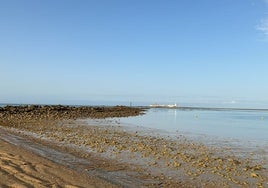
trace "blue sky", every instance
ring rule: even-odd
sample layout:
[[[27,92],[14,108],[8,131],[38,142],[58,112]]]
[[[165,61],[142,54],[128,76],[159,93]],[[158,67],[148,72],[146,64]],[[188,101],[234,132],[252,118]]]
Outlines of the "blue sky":
[[[188,0],[171,0],[167,1],[159,0],[77,0],[0,0],[0,102],[27,103],[48,103],[93,104],[127,102],[131,101],[135,104],[157,102],[176,102],[187,105],[243,106],[268,107],[268,78],[267,74],[268,66],[268,1],[262,0],[204,0],[200,1]]]

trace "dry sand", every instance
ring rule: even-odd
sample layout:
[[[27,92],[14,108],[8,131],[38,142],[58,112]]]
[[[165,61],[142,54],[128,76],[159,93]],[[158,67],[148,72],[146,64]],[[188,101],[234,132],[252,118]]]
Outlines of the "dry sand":
[[[63,166],[59,165],[26,150],[15,146],[1,140],[0,141],[0,187],[24,188],[33,187],[47,188],[48,187],[62,187],[66,188],[85,187],[112,187],[112,185],[106,182],[95,177],[91,177],[84,174],[78,173]]]

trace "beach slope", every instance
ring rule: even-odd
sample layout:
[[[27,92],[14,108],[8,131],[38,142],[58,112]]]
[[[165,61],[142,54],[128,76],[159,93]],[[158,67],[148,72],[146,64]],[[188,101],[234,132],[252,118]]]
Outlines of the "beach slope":
[[[96,177],[91,177],[84,174],[78,173],[65,167],[50,161],[26,150],[22,148],[17,147],[2,140],[0,140],[0,187],[11,187],[15,188],[38,187],[42,188],[51,187],[63,187],[67,188],[84,187],[90,188],[93,187],[114,187],[107,182]]]

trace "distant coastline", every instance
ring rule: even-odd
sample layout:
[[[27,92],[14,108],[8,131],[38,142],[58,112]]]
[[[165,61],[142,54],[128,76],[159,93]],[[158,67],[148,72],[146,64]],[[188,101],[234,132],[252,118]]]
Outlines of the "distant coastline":
[[[170,109],[189,110],[202,110],[221,111],[233,111],[231,110],[240,111],[268,111],[268,108],[237,108],[227,107],[229,108],[223,107],[207,107],[189,106],[177,106],[159,105],[154,106],[148,105],[136,105],[138,106],[133,105],[133,107],[140,108],[145,108],[143,109],[150,108],[165,108]],[[72,105],[66,104],[35,104],[17,103],[0,103],[0,107],[11,106],[18,106],[37,105],[44,106],[48,105],[55,106],[57,105],[66,106],[80,107],[81,106],[92,107],[96,107],[115,106],[122,106],[120,105],[80,105],[70,104]],[[122,105],[125,106],[127,105]]]

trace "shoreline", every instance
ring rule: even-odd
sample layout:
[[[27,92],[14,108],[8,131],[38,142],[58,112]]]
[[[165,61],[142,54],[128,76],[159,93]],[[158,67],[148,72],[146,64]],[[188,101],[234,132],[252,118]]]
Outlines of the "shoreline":
[[[91,176],[72,170],[65,166],[54,162],[31,151],[22,147],[13,144],[5,141],[1,137],[0,142],[0,187],[12,187],[17,188],[38,187],[42,188],[51,187],[79,188],[93,188],[101,186],[104,187],[117,187],[112,184],[97,177]]]
[[[72,154],[72,160],[76,160],[75,165],[82,166],[89,166],[80,160],[85,160],[98,165],[92,166],[88,169],[96,170],[102,173],[89,173],[91,176],[103,179],[106,182],[116,186],[135,187],[139,186],[154,187],[161,185],[168,187],[195,187],[199,185],[206,187],[216,187],[216,185],[233,187],[238,186],[248,186],[259,185],[260,181],[265,188],[268,181],[265,176],[267,170],[260,164],[253,162],[248,158],[241,158],[230,155],[220,148],[208,148],[201,143],[193,143],[182,137],[177,147],[178,140],[167,140],[160,137],[140,136],[133,132],[125,131],[124,127],[118,126],[91,126],[80,121],[76,122],[65,122],[65,125],[61,124],[60,126],[69,127],[64,131],[72,132],[73,136],[69,134],[59,135],[58,130],[53,129],[54,133],[47,132],[47,135],[41,134],[33,134],[32,132],[6,129],[14,135],[22,136],[32,143],[37,143],[65,154]],[[81,140],[73,138],[76,136],[83,137],[82,133],[89,130],[95,130],[98,136],[93,138],[96,142],[89,146]],[[108,146],[99,141],[112,134],[113,136],[119,133],[121,138],[127,138],[130,142],[125,142],[117,138],[113,139],[116,143],[111,142]],[[85,170],[74,168],[67,162],[55,161],[51,158],[49,159],[54,162],[58,163],[81,173]],[[132,174],[129,176],[120,176],[123,174]],[[24,146],[24,141],[18,141]],[[145,143],[152,143],[146,146]],[[108,149],[112,144],[112,149]],[[161,148],[156,146],[161,144]],[[240,178],[240,182],[235,180]],[[137,137],[140,142],[136,141]],[[175,153],[172,151],[180,151]],[[47,158],[45,155],[41,157]],[[158,156],[156,152],[160,153]],[[85,171],[90,172],[90,170]]]
[[[86,124],[83,115],[81,120],[58,118],[62,116],[56,111],[57,116],[51,115],[52,119],[42,119],[42,114],[34,114],[30,115],[31,119],[27,119],[29,112],[21,111],[27,120],[21,119],[20,112],[15,110],[19,114],[10,113],[10,116],[4,117],[9,121],[5,123],[6,128],[2,128],[0,130],[5,129],[12,133],[11,137],[16,135],[32,140],[31,143],[39,143],[41,148],[45,146],[67,154],[72,154],[78,159],[90,161],[99,165],[92,167],[89,171],[93,177],[100,177],[108,182],[117,178],[116,186],[123,186],[130,187],[130,185],[142,186],[156,187],[158,185],[169,187],[179,186],[184,187],[191,187],[202,186],[206,187],[225,186],[233,187],[240,186],[259,186],[268,187],[267,167],[263,164],[254,162],[251,158],[242,158],[227,154],[222,148],[211,148],[206,146],[201,143],[192,142],[182,137],[173,140],[152,135],[143,135],[143,130],[127,130],[123,127],[119,125],[97,126]],[[119,108],[123,111],[133,111],[127,108]],[[81,114],[74,110],[77,119]],[[119,117],[127,112],[121,113],[116,112]],[[101,172],[99,175],[92,173],[96,171]],[[97,113],[104,113],[104,110],[94,112]],[[33,121],[35,116],[40,117]],[[107,174],[116,174],[108,177]],[[28,143],[21,142],[23,146]],[[12,123],[8,127],[8,122]],[[69,166],[65,162],[64,166]],[[95,114],[93,117],[100,116]],[[108,111],[108,114],[114,114]],[[105,118],[107,115],[102,114]],[[76,165],[80,165],[77,161]],[[48,110],[51,113],[50,107]]]
[[[116,126],[120,127],[126,131],[132,133],[137,131],[141,136],[151,136],[151,137],[155,136],[167,139],[168,140],[175,140],[180,137],[190,142],[197,143],[201,143],[210,148],[217,148],[221,147],[231,152],[228,154],[243,157],[252,157],[252,159],[259,160],[264,158],[264,156],[268,156],[268,145],[266,141],[253,140],[249,140],[241,138],[226,137],[222,137],[204,134],[200,134],[189,132],[178,131],[158,129],[156,128],[144,127],[137,124],[126,123],[120,118],[108,118],[106,119],[92,119],[80,120],[86,122],[86,124],[96,126]],[[268,166],[268,157],[266,160]]]
[[[125,107],[136,108],[145,110],[148,109],[152,109],[156,108],[163,109],[169,109],[188,110],[209,110],[224,111],[228,111],[232,110],[237,111],[268,111],[268,108],[251,108],[247,107],[243,108],[239,107],[213,107],[195,106],[184,106],[168,107],[162,106],[164,107],[159,106],[155,107],[153,107],[149,105],[139,105],[135,106],[123,106]],[[57,104],[59,105],[37,104],[28,104],[4,103],[0,103],[0,109],[1,107],[3,108],[7,106],[11,106],[9,107],[16,106],[14,107],[23,106],[62,106],[78,108],[80,107],[84,107],[89,108],[87,107],[99,108],[97,107],[104,108],[109,108],[116,107],[113,105],[63,105]],[[118,105],[121,106],[123,105]]]
[[[23,157],[25,153],[30,153],[38,158],[50,161],[52,169],[56,167],[62,170],[58,175],[59,178],[63,178],[64,180],[60,182],[57,186],[62,187],[89,187],[119,187],[123,186],[130,187],[135,187],[143,185],[135,182],[139,181],[133,177],[132,178],[120,176],[123,172],[132,171],[127,166],[110,159],[108,160],[95,153],[82,151],[81,148],[71,144],[65,144],[49,139],[41,138],[29,132],[21,132],[14,129],[12,130],[0,128],[0,134],[1,136],[0,143],[4,143],[12,148],[19,148],[19,155]],[[76,180],[71,182],[65,179],[66,174],[64,170],[65,168],[75,174],[74,177],[67,177],[74,179],[76,174],[81,177]],[[39,184],[35,184],[35,182],[30,182],[29,185],[38,187],[43,185],[47,180],[40,178]],[[24,161],[19,161],[23,163],[31,161],[33,159],[24,157]],[[2,148],[0,148],[0,152],[2,152]],[[25,182],[27,183],[27,177]]]

